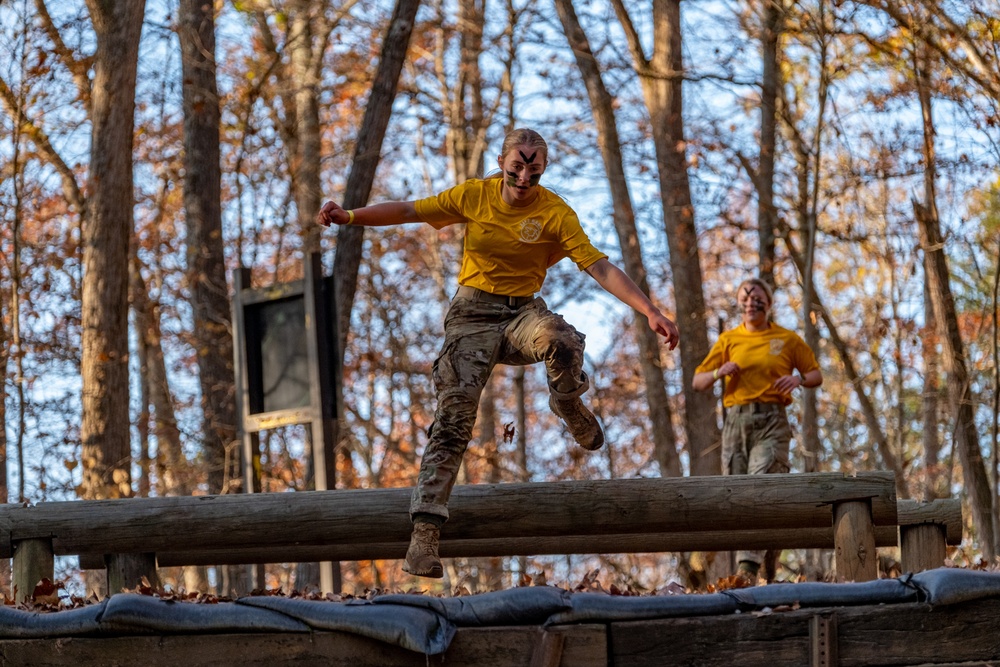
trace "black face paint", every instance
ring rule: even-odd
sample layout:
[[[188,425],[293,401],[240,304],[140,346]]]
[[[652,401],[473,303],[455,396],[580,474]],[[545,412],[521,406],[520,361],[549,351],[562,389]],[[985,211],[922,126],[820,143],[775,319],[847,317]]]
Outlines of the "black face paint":
[[[744,287],[744,301],[742,305],[744,311],[749,314],[766,311],[767,305],[765,301],[753,293],[753,287]]]
[[[532,153],[530,156],[526,156],[525,153],[519,150],[519,153],[523,161],[527,164],[532,164],[534,160],[537,155],[537,151]]]
[[[506,172],[507,176],[506,184],[510,187],[517,187],[518,175],[514,172],[509,171]]]
[[[538,185],[542,174],[532,174],[529,178],[529,185],[534,186]]]

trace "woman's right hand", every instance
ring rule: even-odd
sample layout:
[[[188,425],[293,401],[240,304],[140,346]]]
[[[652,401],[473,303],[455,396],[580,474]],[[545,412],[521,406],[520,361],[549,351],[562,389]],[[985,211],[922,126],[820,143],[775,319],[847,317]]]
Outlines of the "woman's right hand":
[[[332,224],[343,225],[350,223],[350,217],[347,211],[333,201],[327,201],[322,207],[318,213],[316,218],[316,222],[324,227],[328,227]]]
[[[727,376],[731,376],[735,377],[739,373],[740,369],[736,363],[731,361],[727,361],[720,366],[717,370],[717,374],[719,378]]]

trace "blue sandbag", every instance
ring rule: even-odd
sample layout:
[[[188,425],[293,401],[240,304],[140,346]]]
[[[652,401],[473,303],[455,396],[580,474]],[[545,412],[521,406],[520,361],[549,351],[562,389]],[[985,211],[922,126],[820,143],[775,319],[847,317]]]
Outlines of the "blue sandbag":
[[[813,582],[778,584],[748,588],[726,590],[722,594],[730,597],[737,602],[741,610],[746,611],[783,606],[819,607],[912,602],[919,601],[919,592],[914,588],[896,579],[884,579],[858,583],[827,583]]]
[[[412,651],[433,655],[442,653],[448,648],[457,628],[447,619],[432,611],[411,606],[391,604],[376,605],[364,600],[345,603],[284,598],[279,596],[254,596],[237,599],[237,604],[277,611],[299,620],[314,629],[342,631],[396,645]]]
[[[310,632],[309,626],[293,618],[266,610],[250,608],[232,603],[202,604],[164,600],[150,596],[128,593],[114,595],[108,598],[103,614],[99,619],[102,630],[116,632],[142,633],[245,632]]]
[[[548,624],[560,624],[590,622],[609,622],[710,615],[732,614],[738,609],[736,603],[732,598],[719,594],[696,595],[692,594],[634,597],[636,596],[615,596],[602,593],[577,593],[571,597],[572,609],[552,616]]]
[[[554,614],[571,608],[571,594],[563,589],[547,586],[525,587],[473,595],[447,598],[408,594],[390,594],[377,596],[373,600],[373,604],[397,604],[429,609],[441,615],[460,627],[473,627],[540,624]]]
[[[938,568],[911,575],[905,575],[909,583],[919,588],[926,597],[926,601],[933,605],[946,605],[984,598],[1000,596],[1000,572],[989,572],[951,568]]]
[[[103,612],[106,600],[99,603],[69,610],[47,613],[31,612],[0,605],[0,639],[21,639],[51,637],[65,637],[97,634],[100,630],[99,618]]]

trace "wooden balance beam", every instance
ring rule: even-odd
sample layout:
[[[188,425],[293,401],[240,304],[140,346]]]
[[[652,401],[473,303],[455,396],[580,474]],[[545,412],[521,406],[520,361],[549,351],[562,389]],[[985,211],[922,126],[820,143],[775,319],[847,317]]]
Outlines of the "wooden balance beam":
[[[892,473],[868,472],[851,476],[838,473],[806,473],[745,476],[719,476],[456,486],[450,504],[453,515],[443,531],[442,555],[516,555],[520,553],[584,553],[749,548],[764,543],[768,534],[792,538],[790,531],[819,530],[781,547],[822,543],[837,549],[836,568],[844,580],[864,581],[877,578],[876,526],[894,531],[899,519]],[[393,558],[402,557],[411,528],[408,513],[410,488],[57,502],[28,507],[0,507],[0,557],[14,556],[15,572],[31,580],[38,568],[18,567],[18,561],[40,562],[42,571],[49,571],[52,555],[79,555],[91,566],[95,556],[141,558],[139,569],[170,564],[194,564],[206,556],[211,564]],[[732,532],[749,539],[736,546],[719,547]]]

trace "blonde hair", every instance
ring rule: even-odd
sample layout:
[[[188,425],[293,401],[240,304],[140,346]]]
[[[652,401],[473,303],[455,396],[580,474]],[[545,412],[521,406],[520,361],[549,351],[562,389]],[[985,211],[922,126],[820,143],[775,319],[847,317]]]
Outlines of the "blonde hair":
[[[517,146],[524,145],[542,149],[544,152],[544,158],[543,167],[547,167],[548,163],[548,148],[547,143],[543,137],[537,132],[528,128],[518,128],[509,132],[505,137],[501,147],[500,160],[502,160],[506,154]],[[504,174],[500,171],[496,171],[488,175],[486,178],[502,178]]]
[[[517,128],[508,133],[505,137],[501,149],[501,158],[516,146],[523,145],[540,148],[545,152],[545,162],[548,163],[548,148],[547,143],[543,137],[537,132],[528,128]]]

